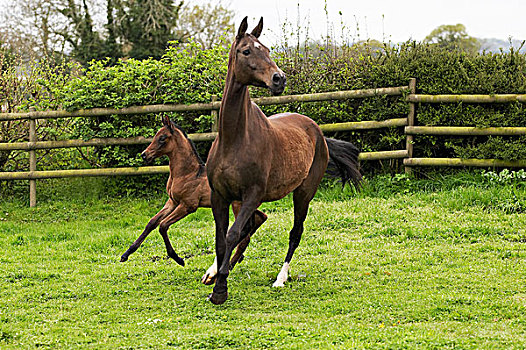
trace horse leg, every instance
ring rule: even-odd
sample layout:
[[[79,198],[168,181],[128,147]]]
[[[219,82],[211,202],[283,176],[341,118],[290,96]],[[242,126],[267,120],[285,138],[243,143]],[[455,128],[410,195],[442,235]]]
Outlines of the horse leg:
[[[223,261],[226,249],[226,236],[228,228],[229,218],[229,214],[228,210],[230,205],[231,204],[216,192],[212,190],[211,197],[212,210],[215,223],[215,248],[216,252],[215,265],[217,266],[217,261]],[[219,284],[217,279],[214,287],[213,292],[209,297],[210,301],[215,304],[222,304],[228,298],[227,289],[227,283],[225,277]],[[201,282],[208,280],[208,270],[203,277]]]
[[[256,210],[253,220],[251,219],[243,229],[242,237],[244,237],[237,246],[235,252],[230,261],[230,270],[232,270],[236,264],[242,261],[244,257],[243,253],[246,249],[250,241],[251,236],[255,233],[260,226],[267,220],[267,215],[260,211]],[[203,276],[201,282],[206,285],[214,284],[218,269],[217,258],[216,256],[212,265],[211,265]],[[239,207],[233,210],[236,216],[239,211]]]
[[[304,228],[303,224],[308,212],[309,203],[311,199],[307,198],[299,192],[295,191],[293,195],[294,209],[294,224],[289,236],[289,245],[287,254],[282,268],[273,284],[273,287],[283,287],[288,278],[290,262],[294,253],[300,242]]]
[[[294,224],[289,236],[289,246],[285,261],[280,272],[277,277],[276,281],[274,282],[273,287],[283,287],[288,278],[289,273],[290,262],[294,253],[300,242],[304,228],[303,224],[307,216],[309,205],[315,194],[327,167],[328,157],[328,151],[324,140],[321,137],[317,144],[317,150],[309,174],[302,184],[293,191],[294,215]]]
[[[130,255],[136,251],[144,241],[149,234],[158,226],[160,222],[172,212],[176,206],[174,202],[170,198],[165,204],[163,208],[153,217],[150,220],[146,226],[143,232],[136,240],[121,257],[120,261],[123,262],[127,261]]]
[[[226,300],[228,295],[227,280],[230,269],[230,257],[234,248],[238,245],[241,239],[242,230],[253,215],[260,203],[258,195],[253,195],[248,198],[243,198],[243,202],[239,213],[233,225],[227,233],[222,247],[223,255],[217,255],[217,261],[219,265],[219,268],[214,289],[210,299],[213,304],[222,304]],[[218,249],[217,244],[215,249]]]
[[[201,280],[202,283],[206,285],[212,285],[215,281],[216,276],[218,271],[217,256],[216,256],[213,263],[207,270],[203,276]],[[233,213],[236,218],[239,212],[241,203],[236,201],[237,202],[232,202],[232,209]],[[231,268],[232,266],[232,261],[234,260],[235,256],[231,259]],[[239,258],[238,256],[236,262],[240,259]]]
[[[236,250],[233,256],[230,261],[230,271],[234,268],[236,264],[242,261],[244,257],[243,253],[244,253],[250,242],[251,237],[267,219],[267,215],[257,209],[254,213],[253,218],[248,222],[252,224],[250,226],[246,225],[242,231],[248,231],[245,238],[242,238],[241,242],[237,245]]]
[[[196,208],[190,208],[180,203],[166,218],[162,220],[159,227],[159,231],[164,241],[166,248],[168,256],[176,261],[179,265],[183,266],[185,265],[184,260],[177,255],[172,246],[168,236],[167,232],[170,226],[186,216],[191,213],[195,212]]]

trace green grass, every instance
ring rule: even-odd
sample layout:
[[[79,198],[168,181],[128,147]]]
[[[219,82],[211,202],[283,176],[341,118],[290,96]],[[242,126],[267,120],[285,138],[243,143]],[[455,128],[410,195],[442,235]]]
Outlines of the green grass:
[[[155,230],[127,263],[119,263],[120,256],[140,233],[148,220],[165,203],[162,197],[135,199],[73,194],[69,188],[40,202],[38,208],[28,209],[25,201],[10,197],[0,203],[0,349],[34,349],[86,348],[107,349],[263,349],[373,348],[378,349],[523,349],[526,342],[526,218],[524,214],[526,193],[522,182],[494,183],[476,175],[460,175],[429,180],[412,180],[403,176],[375,178],[357,196],[348,187],[342,193],[337,186],[328,186],[318,194],[311,206],[303,239],[292,261],[290,281],[280,290],[271,287],[285,256],[292,219],[291,198],[262,206],[270,217],[253,239],[244,260],[229,276],[230,298],[223,306],[213,306],[206,298],[212,288],[199,283],[201,276],[213,260],[213,219],[209,210],[202,209],[172,227],[169,232],[176,251],[187,258],[184,268],[165,258],[164,244]]]

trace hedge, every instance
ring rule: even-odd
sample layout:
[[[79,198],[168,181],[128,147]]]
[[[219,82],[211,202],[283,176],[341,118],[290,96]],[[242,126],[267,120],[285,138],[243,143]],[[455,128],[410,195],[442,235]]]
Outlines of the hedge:
[[[409,42],[395,47],[387,46],[378,49],[364,45],[328,50],[273,50],[274,59],[288,76],[286,94],[295,94],[353,89],[407,85],[410,78],[417,78],[417,92],[427,94],[473,94],[526,93],[526,56],[518,52],[471,54],[460,51],[447,51],[437,46],[413,42]],[[54,90],[55,98],[63,108],[70,110],[97,107],[123,107],[148,104],[210,102],[212,95],[222,96],[229,46],[222,42],[210,50],[202,50],[194,43],[181,48],[169,48],[161,60],[123,60],[110,67],[103,61],[94,61],[79,75],[73,75],[68,83]],[[403,97],[383,97],[358,100],[266,106],[262,109],[268,114],[286,111],[293,111],[308,115],[319,123],[328,123],[369,120],[381,120],[405,116],[408,106]],[[417,125],[464,126],[526,126],[526,111],[521,103],[480,105],[457,103],[458,104],[419,105],[417,109]],[[526,157],[525,138],[487,137],[444,137],[416,136],[415,156],[517,159]],[[152,136],[161,125],[159,115],[117,116],[76,120],[70,131],[70,138]],[[380,132],[363,132],[332,135],[341,138],[350,139],[365,151],[400,149],[405,148],[405,138],[400,127]],[[139,154],[143,147],[106,147],[96,151],[97,162],[103,166],[131,166],[143,164]],[[170,115],[188,132],[210,131],[212,121],[208,112]],[[252,96],[267,95],[263,89],[251,88]],[[202,144],[199,150],[205,158],[208,145]],[[365,171],[378,170],[378,164],[370,164]],[[401,166],[399,162],[391,162],[397,171]]]

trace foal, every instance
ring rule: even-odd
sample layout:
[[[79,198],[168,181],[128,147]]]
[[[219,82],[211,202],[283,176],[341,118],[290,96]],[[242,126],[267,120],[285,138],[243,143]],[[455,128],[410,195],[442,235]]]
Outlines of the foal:
[[[207,164],[207,174],[212,190],[211,203],[216,226],[216,256],[219,267],[213,292],[210,296],[210,301],[215,304],[223,304],[228,296],[227,278],[229,273],[229,260],[234,248],[246,235],[242,230],[262,202],[278,200],[293,191],[294,222],[289,238],[289,247],[283,266],[274,283],[276,287],[283,286],[288,277],[289,264],[295,250],[298,246],[303,232],[303,223],[307,215],[309,205],[326,170],[331,151],[336,156],[342,147],[350,154],[352,162],[336,161],[339,174],[346,175],[357,184],[361,178],[358,168],[356,147],[349,143],[341,141],[326,140],[317,124],[306,116],[294,113],[279,114],[268,118],[251,100],[248,85],[269,88],[273,94],[282,94],[285,86],[285,75],[270,58],[268,49],[258,39],[263,27],[262,19],[250,34],[246,33],[247,27],[247,17],[242,22],[230,50],[225,87],[219,115],[218,135],[209,153]],[[241,209],[232,227],[228,230],[228,208],[233,201],[242,201]]]
[[[175,253],[167,234],[168,228],[173,224],[191,213],[195,212],[198,207],[210,207],[211,191],[206,176],[205,165],[199,156],[192,141],[187,136],[185,132],[167,117],[162,117],[163,126],[156,134],[151,143],[142,153],[142,157],[146,162],[150,162],[159,157],[167,154],[169,158],[170,175],[167,184],[168,200],[164,206],[148,223],[143,232],[121,257],[121,262],[127,261],[129,256],[137,250],[152,230],[159,226],[159,231],[164,241],[168,256],[173,259],[179,264],[184,266],[184,260]],[[249,243],[250,237],[266,220],[267,216],[260,211],[256,211],[253,220],[247,224],[245,229],[246,239],[239,244],[235,254],[232,258],[230,268],[242,260],[244,251]],[[233,203],[233,212],[237,216],[241,203]],[[215,275],[215,264],[209,270],[210,275]]]

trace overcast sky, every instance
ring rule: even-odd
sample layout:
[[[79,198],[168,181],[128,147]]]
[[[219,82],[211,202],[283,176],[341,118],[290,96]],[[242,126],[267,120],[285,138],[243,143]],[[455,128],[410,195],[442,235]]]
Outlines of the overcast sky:
[[[287,20],[296,27],[298,22],[298,2],[301,28],[310,27],[309,37],[319,38],[327,33],[326,14],[324,8],[326,3],[329,17],[334,26],[334,34],[340,36],[342,19],[347,27],[346,33],[361,39],[369,38],[395,42],[402,42],[411,38],[420,41],[439,25],[463,23],[466,27],[469,35],[479,38],[496,38],[506,40],[510,37],[521,40],[526,39],[526,0],[435,0],[431,1],[421,0],[275,0],[222,0],[236,11],[236,28],[244,16],[248,16],[252,20],[248,27],[252,28],[258,18],[263,15],[266,29],[263,39],[274,42],[281,33],[280,25]],[[205,0],[194,0],[188,2],[199,2]]]
[[[412,39],[420,41],[439,25],[463,23],[466,27],[469,35],[479,38],[494,38],[506,40],[510,37],[519,40],[526,40],[526,0],[384,0],[186,0],[186,4],[210,2],[221,2],[236,12],[235,22],[237,27],[244,16],[251,18],[250,28],[255,25],[260,16],[264,16],[265,28],[262,39],[270,44],[278,42],[278,38],[282,35],[281,25],[286,21],[296,29],[298,22],[298,10],[300,28],[309,27],[309,38],[318,39],[327,34],[327,19],[325,9],[326,4],[329,21],[333,23],[333,31],[336,37],[341,36],[341,24],[342,20],[347,28],[344,32],[353,39],[365,39],[369,38],[397,43]],[[1,7],[14,0],[0,0]]]

